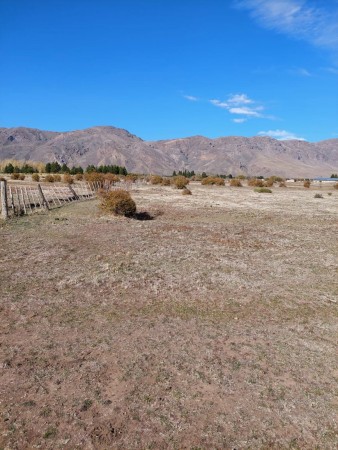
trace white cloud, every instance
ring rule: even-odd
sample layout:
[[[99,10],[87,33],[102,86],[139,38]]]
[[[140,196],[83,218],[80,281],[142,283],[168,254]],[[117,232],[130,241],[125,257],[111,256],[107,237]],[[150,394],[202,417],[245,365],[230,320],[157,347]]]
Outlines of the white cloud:
[[[243,123],[247,121],[247,119],[245,118],[236,118],[231,120],[235,123]]]
[[[276,129],[278,130],[261,131],[257,134],[260,136],[266,136],[274,138],[278,140],[298,140],[305,141],[305,139],[301,137],[296,136],[294,133],[286,131],[287,130],[282,130]]]
[[[222,101],[217,99],[210,100],[210,103],[217,107],[225,109],[231,114],[240,115],[244,116],[241,121],[237,120],[237,123],[241,123],[250,118],[267,118],[271,119],[271,116],[266,116],[261,113],[265,108],[261,105],[257,104],[257,102],[250,98],[245,94],[231,94],[226,101]]]
[[[263,117],[262,114],[258,113],[256,108],[244,107],[237,107],[233,108],[229,108],[229,112],[233,114],[236,114],[254,117],[260,118],[258,117]]]
[[[262,26],[306,41],[317,46],[338,50],[338,7],[327,1],[325,8],[316,6],[316,2],[308,0],[237,0],[235,3],[239,8],[249,10],[253,18],[259,22]]]
[[[190,101],[194,101],[194,102],[198,101],[198,98],[194,96],[188,95],[183,95],[184,98]]]
[[[227,102],[233,105],[236,105],[251,104],[255,102],[249,98],[248,97],[246,94],[233,94],[235,95],[231,95]]]

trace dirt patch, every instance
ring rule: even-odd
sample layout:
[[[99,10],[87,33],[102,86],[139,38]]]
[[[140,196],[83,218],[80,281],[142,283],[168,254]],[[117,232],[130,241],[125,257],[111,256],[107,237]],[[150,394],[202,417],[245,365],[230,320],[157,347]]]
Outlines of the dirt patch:
[[[1,224],[1,393],[1,447],[8,449],[45,448],[131,449],[288,448],[336,448],[337,368],[336,354],[337,326],[337,192],[317,202],[313,190],[273,188],[272,195],[259,194],[248,188],[206,187],[191,183],[192,196],[185,196],[170,187],[138,186],[131,192],[140,212],[149,214],[152,220],[102,216],[95,201],[74,204],[43,214],[20,218]]]

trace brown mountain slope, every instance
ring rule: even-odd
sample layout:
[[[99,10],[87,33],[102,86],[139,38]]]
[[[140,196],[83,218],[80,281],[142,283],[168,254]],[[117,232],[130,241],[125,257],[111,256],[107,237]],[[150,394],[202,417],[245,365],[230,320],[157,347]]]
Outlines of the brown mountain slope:
[[[51,132],[25,128],[0,128],[0,160],[11,158],[46,162],[55,160],[70,165],[80,165],[84,167],[90,164],[114,164],[126,166],[130,172],[169,174],[174,170],[188,169],[196,172],[244,174],[253,175],[277,175],[299,177],[327,176],[338,170],[338,139],[327,140],[316,143],[301,141],[280,141],[267,137],[223,137],[214,139],[198,136],[180,139],[146,142],[125,130],[106,126],[70,132]]]

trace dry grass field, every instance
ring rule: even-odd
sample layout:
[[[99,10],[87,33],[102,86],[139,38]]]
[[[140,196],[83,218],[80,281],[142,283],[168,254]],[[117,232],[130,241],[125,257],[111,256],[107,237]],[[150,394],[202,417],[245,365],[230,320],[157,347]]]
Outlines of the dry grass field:
[[[190,449],[337,449],[338,370],[337,361],[338,254],[337,241],[338,191],[317,187],[273,188],[273,194],[256,193],[252,188],[234,188],[190,183],[192,195],[186,196],[170,187],[138,185],[131,192],[139,211],[148,212],[154,220],[139,220],[101,215],[96,200],[70,204],[52,211],[14,219],[0,225],[1,251],[0,323],[1,335],[0,448],[5,449]],[[313,198],[320,191],[324,198]]]

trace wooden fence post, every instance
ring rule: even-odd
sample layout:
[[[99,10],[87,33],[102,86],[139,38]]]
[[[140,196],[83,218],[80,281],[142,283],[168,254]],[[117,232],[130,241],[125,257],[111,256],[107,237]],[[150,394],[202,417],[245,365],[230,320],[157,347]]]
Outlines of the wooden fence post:
[[[43,206],[48,210],[49,210],[49,205],[45,197],[40,184],[39,182],[37,186],[38,187],[38,191],[42,201]]]
[[[0,181],[1,197],[1,215],[2,219],[6,220],[8,217],[8,211],[7,192],[7,181],[3,180],[5,181]]]
[[[72,184],[68,184],[68,187],[72,194],[75,199],[75,200],[79,200],[79,196],[77,195],[75,191],[71,185]]]

